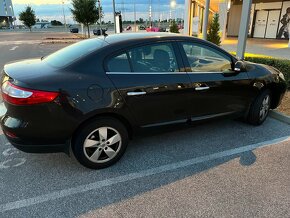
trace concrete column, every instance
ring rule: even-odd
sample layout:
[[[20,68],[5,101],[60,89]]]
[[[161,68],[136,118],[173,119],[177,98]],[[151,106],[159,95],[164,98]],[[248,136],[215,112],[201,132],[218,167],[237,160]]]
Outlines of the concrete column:
[[[226,37],[226,30],[227,20],[227,16],[228,6],[229,0],[221,0],[219,4],[219,19],[220,27],[221,37],[221,41],[225,41],[224,40]]]
[[[191,6],[192,0],[185,0],[185,4],[184,19],[184,35],[191,35],[190,30],[192,28],[190,28],[192,24],[191,21],[192,20],[191,17]]]
[[[288,46],[290,49],[290,25],[288,24],[289,25],[288,28],[288,32],[289,34],[288,33],[289,39]]]
[[[209,14],[210,0],[205,0],[205,7],[204,14],[203,25],[202,29],[203,39],[206,40],[207,40],[207,32],[208,22]]]
[[[248,1],[243,1],[242,12],[240,23],[239,35],[238,40],[237,53],[237,57],[243,60],[245,51],[247,38],[249,29],[249,24],[250,14],[251,10],[252,0],[246,0]]]

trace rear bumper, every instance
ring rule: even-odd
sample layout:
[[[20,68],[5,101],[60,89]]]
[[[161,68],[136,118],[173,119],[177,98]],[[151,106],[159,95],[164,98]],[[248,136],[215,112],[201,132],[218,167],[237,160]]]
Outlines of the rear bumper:
[[[8,109],[7,111],[1,119],[1,127],[7,139],[13,146],[22,151],[29,153],[50,153],[63,152],[68,153],[70,146],[70,140],[76,126],[75,122],[63,112],[62,108],[59,108],[55,103],[48,104],[36,105],[32,107],[18,106],[11,105],[5,102],[4,106]]]
[[[57,153],[61,152],[69,154],[69,143],[59,144],[26,144],[28,143],[18,138],[10,138],[4,131],[4,135],[5,135],[7,139],[13,146],[21,151],[28,153]]]
[[[19,140],[16,142],[15,140],[11,140],[8,136],[5,135],[9,142],[16,148],[24,152],[29,153],[58,153],[62,152],[65,153],[69,153],[68,148],[69,148],[67,144],[60,144],[40,145],[28,145],[24,143],[22,144],[20,140]]]

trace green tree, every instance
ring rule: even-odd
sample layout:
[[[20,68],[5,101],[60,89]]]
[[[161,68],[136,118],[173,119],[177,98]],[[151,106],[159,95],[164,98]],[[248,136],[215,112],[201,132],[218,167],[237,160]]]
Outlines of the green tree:
[[[221,38],[219,34],[220,27],[219,20],[219,14],[217,13],[215,13],[212,21],[210,24],[209,29],[209,31],[207,35],[207,40],[219,46],[221,42]]]
[[[31,27],[36,24],[36,18],[34,10],[30,7],[32,6],[27,6],[26,9],[19,14],[19,20],[23,22],[25,26],[27,26],[30,30],[31,32]]]
[[[175,20],[173,20],[171,25],[170,28],[170,32],[173,33],[179,33],[179,31],[177,23],[176,24]]]
[[[54,20],[52,20],[51,23],[52,26],[62,26],[63,25],[60,21]]]
[[[72,13],[74,18],[77,22],[82,24],[87,27],[88,31],[88,36],[90,39],[90,25],[95,24],[99,19],[99,11],[97,6],[96,5],[97,0],[72,0],[72,4],[73,8],[71,10]],[[101,17],[103,17],[102,8],[100,8],[101,10]]]

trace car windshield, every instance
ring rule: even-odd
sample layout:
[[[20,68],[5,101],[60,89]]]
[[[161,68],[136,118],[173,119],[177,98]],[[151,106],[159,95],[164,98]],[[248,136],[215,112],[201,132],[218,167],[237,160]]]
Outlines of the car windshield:
[[[99,48],[103,47],[104,43],[105,43],[104,40],[98,39],[91,39],[89,40],[85,40],[74,44],[64,48],[44,58],[43,61],[54,67],[60,68],[65,66],[90,53],[94,51]]]

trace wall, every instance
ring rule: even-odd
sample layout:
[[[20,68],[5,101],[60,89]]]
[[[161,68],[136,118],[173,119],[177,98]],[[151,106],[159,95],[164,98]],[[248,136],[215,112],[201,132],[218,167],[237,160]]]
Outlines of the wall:
[[[13,11],[10,7],[10,6],[13,7],[12,4],[12,0],[0,0],[0,16],[15,16],[13,15]],[[4,5],[5,4],[6,4],[7,10],[7,15],[6,12]]]
[[[227,31],[227,36],[238,36],[239,29],[241,16],[242,9],[242,5],[232,5],[229,11],[229,15]]]

